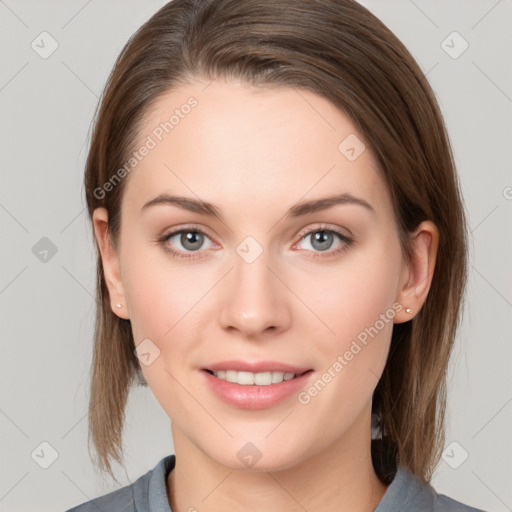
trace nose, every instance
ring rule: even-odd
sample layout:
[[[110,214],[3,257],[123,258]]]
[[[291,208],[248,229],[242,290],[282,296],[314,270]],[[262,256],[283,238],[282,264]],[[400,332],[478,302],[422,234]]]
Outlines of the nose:
[[[291,319],[290,301],[290,293],[282,281],[275,275],[277,274],[265,251],[255,260],[250,264],[236,254],[234,256],[234,269],[226,277],[220,300],[219,317],[222,328],[226,330],[236,331],[239,335],[249,338],[256,338],[271,332],[281,332],[289,328]]]

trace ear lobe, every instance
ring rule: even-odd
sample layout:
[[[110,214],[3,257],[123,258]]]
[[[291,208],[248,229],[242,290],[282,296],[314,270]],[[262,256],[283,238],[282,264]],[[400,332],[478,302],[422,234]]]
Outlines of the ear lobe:
[[[430,221],[423,221],[410,237],[410,260],[408,265],[404,260],[403,279],[403,284],[398,293],[397,300],[404,308],[395,316],[395,323],[401,323],[412,319],[419,311],[423,305],[428,295],[432,281],[434,272],[439,241],[439,233],[438,229],[434,223]],[[411,314],[406,312],[407,307],[412,310]]]
[[[126,304],[124,289],[122,282],[118,255],[112,244],[108,228],[108,211],[102,207],[94,210],[92,219],[95,237],[99,248],[103,267],[103,271],[110,298],[112,311],[121,318],[128,319],[129,317]],[[117,307],[117,304],[123,304],[125,310]]]

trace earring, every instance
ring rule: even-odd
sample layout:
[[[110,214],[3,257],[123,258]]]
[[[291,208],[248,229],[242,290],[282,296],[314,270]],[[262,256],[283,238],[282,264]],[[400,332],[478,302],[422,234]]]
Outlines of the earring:
[[[405,312],[409,314],[412,313],[412,309],[408,308],[407,309],[406,307]]]
[[[117,306],[117,308],[121,308],[122,306],[122,305],[118,303]]]

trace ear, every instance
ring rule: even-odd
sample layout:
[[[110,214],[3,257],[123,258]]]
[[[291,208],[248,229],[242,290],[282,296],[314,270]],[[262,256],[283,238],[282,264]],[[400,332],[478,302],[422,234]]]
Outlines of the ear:
[[[436,260],[439,241],[439,230],[433,222],[429,221],[424,221],[418,227],[414,233],[410,235],[411,242],[410,259],[409,264],[404,260],[396,301],[402,305],[402,309],[395,315],[394,323],[401,323],[412,319],[419,311],[423,305],[429,292],[433,276]],[[407,308],[413,311],[407,313]]]
[[[108,229],[108,211],[102,207],[94,210],[92,219],[95,237],[100,251],[105,279],[109,293],[112,311],[121,318],[125,319],[129,319],[129,315],[122,282],[120,269],[119,256],[112,244]],[[117,307],[117,304],[122,304],[121,308]]]

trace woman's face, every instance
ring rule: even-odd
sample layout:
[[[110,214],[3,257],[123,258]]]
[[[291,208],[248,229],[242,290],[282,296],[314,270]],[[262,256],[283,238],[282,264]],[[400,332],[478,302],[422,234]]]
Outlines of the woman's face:
[[[288,88],[254,88],[237,82],[217,80],[184,85],[162,96],[146,116],[137,141],[123,197],[120,235],[118,300],[124,307],[115,314],[130,319],[142,369],[152,392],[172,421],[173,434],[185,439],[215,461],[232,468],[248,467],[256,461],[255,469],[284,469],[315,455],[338,442],[356,444],[370,435],[371,398],[386,363],[393,323],[405,320],[399,293],[407,279],[407,267],[402,256],[389,192],[359,134],[349,119],[325,99],[310,92]],[[205,369],[236,370],[236,362],[244,362],[258,373],[311,370],[299,378],[274,384],[251,386],[229,383],[209,374]],[[164,195],[186,198],[184,205],[169,201],[147,203]],[[256,378],[280,380],[284,375],[270,373]],[[228,378],[252,378],[231,371]],[[342,201],[316,202],[336,197]],[[210,208],[197,206],[206,201]]]

